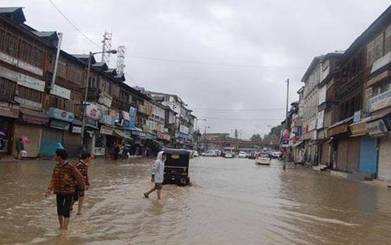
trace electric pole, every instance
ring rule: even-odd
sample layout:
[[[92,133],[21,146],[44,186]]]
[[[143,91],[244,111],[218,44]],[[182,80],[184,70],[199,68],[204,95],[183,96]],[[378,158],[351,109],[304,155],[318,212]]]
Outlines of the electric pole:
[[[288,119],[289,103],[289,79],[287,79],[287,83],[286,98],[286,112],[285,127],[286,133],[288,129]],[[287,147],[286,146],[285,153],[284,162],[283,166],[283,170],[286,170],[286,166],[288,161],[288,147]],[[289,142],[288,140],[288,145],[289,147]],[[289,138],[287,139],[289,140]]]

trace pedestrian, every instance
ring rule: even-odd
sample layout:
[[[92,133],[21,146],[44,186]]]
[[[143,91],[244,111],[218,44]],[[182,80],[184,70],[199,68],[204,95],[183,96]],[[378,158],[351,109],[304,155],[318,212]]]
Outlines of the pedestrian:
[[[24,143],[22,138],[20,136],[20,139],[19,137],[15,143],[16,149],[17,154],[16,159],[20,159],[22,158],[21,156],[21,152],[24,151]]]
[[[150,194],[156,190],[157,192],[157,197],[159,201],[161,198],[161,191],[164,178],[164,170],[165,166],[166,156],[163,151],[160,151],[157,156],[157,158],[153,165],[152,170],[152,176],[151,181],[154,182],[154,187],[150,190],[148,192],[144,193],[144,198],[148,198]]]
[[[115,143],[113,151],[113,156],[114,160],[117,160],[119,155],[120,149],[120,147],[119,143]]]
[[[60,229],[67,230],[69,222],[72,201],[75,191],[76,185],[79,185],[81,189],[84,189],[84,183],[82,175],[78,171],[74,166],[67,161],[68,153],[63,149],[57,149],[54,158],[57,162],[53,170],[51,179],[46,196],[47,196],[53,193],[56,194],[56,199],[58,219],[60,227]]]
[[[78,201],[78,210],[77,215],[81,215],[82,213],[82,208],[85,195],[85,190],[88,190],[90,186],[88,172],[88,167],[93,158],[91,154],[87,152],[83,152],[80,157],[78,162],[74,165],[83,177],[84,184],[84,188],[82,188],[78,185],[77,184],[76,188],[73,201]]]

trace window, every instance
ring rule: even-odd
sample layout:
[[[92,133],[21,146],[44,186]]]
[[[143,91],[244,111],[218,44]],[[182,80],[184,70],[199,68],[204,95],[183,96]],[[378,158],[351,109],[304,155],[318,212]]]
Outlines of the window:
[[[64,110],[65,110],[65,99],[52,95],[50,95],[49,100],[49,107],[53,107],[58,108]]]
[[[15,83],[11,81],[0,77],[0,88],[4,88],[2,89],[0,89],[0,100],[13,100],[14,95],[16,86],[16,83]]]
[[[67,64],[64,61],[60,60],[58,61],[57,72],[57,76],[59,76],[65,79],[66,79]]]
[[[23,98],[36,102],[41,103],[42,99],[42,93],[38,91],[26,87],[20,86],[18,86],[17,91],[17,95],[22,98]]]
[[[17,57],[18,49],[18,40],[16,35],[13,35],[13,34],[2,29],[0,29],[0,51],[5,53],[11,56],[16,57]]]
[[[30,64],[41,68],[43,65],[43,51],[37,47],[30,43],[26,41],[22,40],[20,43],[19,58],[24,61]]]
[[[375,96],[385,92],[391,89],[391,86],[389,82],[385,83],[382,83],[374,87],[372,91],[373,91],[373,96]]]

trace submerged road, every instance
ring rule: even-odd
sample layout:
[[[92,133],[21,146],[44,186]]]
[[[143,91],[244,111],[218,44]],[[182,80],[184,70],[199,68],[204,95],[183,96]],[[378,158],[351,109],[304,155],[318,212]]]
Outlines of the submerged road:
[[[191,175],[192,187],[163,186],[163,200],[158,202],[154,193],[150,199],[142,199],[142,193],[152,185],[149,181],[151,162],[141,161],[133,163],[97,160],[90,168],[91,189],[87,192],[84,212],[82,216],[71,216],[70,231],[64,233],[58,232],[54,196],[45,199],[43,195],[47,187],[53,165],[52,161],[28,161],[20,163],[0,164],[0,244],[186,244],[389,244],[391,240],[391,191],[366,184],[335,178],[323,173],[305,169],[290,169],[282,171],[280,162],[274,160],[270,167],[256,166],[253,160],[243,159],[198,158],[191,160]]]

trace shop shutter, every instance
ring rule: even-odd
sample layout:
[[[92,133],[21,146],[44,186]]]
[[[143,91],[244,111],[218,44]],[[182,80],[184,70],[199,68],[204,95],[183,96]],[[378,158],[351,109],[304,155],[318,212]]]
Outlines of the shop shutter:
[[[360,150],[360,138],[352,138],[348,140],[348,141],[347,164],[347,170],[345,171],[352,172],[357,171],[358,169],[359,158]]]
[[[379,165],[378,178],[382,180],[391,181],[391,136],[386,136],[388,137],[383,137],[379,139]]]
[[[342,171],[347,171],[347,163],[348,145],[348,141],[346,140],[341,140],[338,142],[337,149],[337,160],[336,169]]]
[[[54,155],[59,143],[63,144],[63,135],[64,131],[54,129],[46,128],[43,130],[40,151],[40,156],[43,157],[50,157]]]

